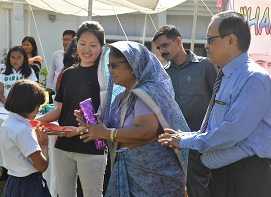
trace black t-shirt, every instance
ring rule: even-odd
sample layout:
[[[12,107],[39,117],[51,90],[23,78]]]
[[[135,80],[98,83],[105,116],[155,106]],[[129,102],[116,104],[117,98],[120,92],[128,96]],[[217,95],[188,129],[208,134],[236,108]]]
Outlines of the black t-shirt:
[[[83,67],[79,65],[71,67],[64,71],[55,100],[62,103],[62,107],[59,119],[58,121],[60,126],[79,126],[74,115],[74,110],[79,108],[79,103],[84,100],[90,98],[92,99],[95,110],[96,113],[100,103],[100,98],[99,96],[100,90],[98,81],[97,72],[98,65],[94,65],[90,67]],[[79,153],[92,154],[103,154],[104,150],[97,150],[94,141],[92,141],[85,143],[78,136],[69,138],[67,137],[58,137],[56,142],[55,147],[62,150]]]

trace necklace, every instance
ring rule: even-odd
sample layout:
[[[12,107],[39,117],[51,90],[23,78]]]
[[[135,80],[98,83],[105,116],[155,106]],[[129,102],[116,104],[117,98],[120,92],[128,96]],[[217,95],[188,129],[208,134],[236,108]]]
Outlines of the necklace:
[[[133,88],[138,82],[139,81],[135,80],[132,86],[132,87],[128,92],[127,89],[124,91],[121,97],[121,99],[119,105],[119,106],[123,105],[127,102],[131,92],[130,91],[132,88],[133,90]]]
[[[125,104],[128,100],[130,93],[130,92],[123,91],[125,92],[122,94],[121,99],[119,105],[119,106]]]

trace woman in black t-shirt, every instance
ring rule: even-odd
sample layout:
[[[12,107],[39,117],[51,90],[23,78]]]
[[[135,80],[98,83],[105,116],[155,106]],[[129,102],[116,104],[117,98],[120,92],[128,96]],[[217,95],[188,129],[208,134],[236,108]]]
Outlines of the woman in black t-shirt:
[[[55,99],[58,102],[58,106],[54,109],[46,114],[38,118],[38,120],[48,122],[58,120],[59,125],[77,127],[78,125],[74,115],[74,110],[79,108],[79,103],[88,98],[92,98],[95,111],[97,111],[100,103],[100,89],[98,81],[97,72],[100,55],[104,44],[104,32],[103,28],[98,22],[92,21],[87,21],[82,23],[77,32],[77,53],[80,58],[80,63],[69,68],[64,71],[60,83]],[[58,137],[55,146],[55,161],[57,181],[57,190],[59,196],[71,197],[76,196],[76,184],[77,174],[79,175],[83,191],[84,197],[97,196],[102,196],[103,182],[107,156],[104,152],[104,150],[97,150],[94,141],[85,144],[79,137],[79,133],[75,131],[67,133],[66,137]]]

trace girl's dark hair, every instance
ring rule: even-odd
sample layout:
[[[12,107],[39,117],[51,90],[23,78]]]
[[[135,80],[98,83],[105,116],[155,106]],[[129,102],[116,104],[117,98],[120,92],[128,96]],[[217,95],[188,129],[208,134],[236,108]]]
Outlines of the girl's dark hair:
[[[31,51],[31,56],[34,57],[38,55],[38,51],[36,42],[34,38],[30,36],[25,37],[22,41],[22,45],[23,43],[23,42],[27,41],[30,42],[33,48],[32,53]]]
[[[23,80],[19,80],[15,82],[12,86],[5,103],[5,109],[11,112],[16,113],[24,117],[28,114],[33,112],[37,106],[42,105],[45,101],[45,95],[43,90],[41,86],[36,82],[34,82],[30,80],[25,79]]]
[[[76,65],[76,64],[80,63],[80,59],[78,55],[77,54],[77,39],[75,36],[72,40],[72,41],[68,47],[66,52],[64,53],[63,64],[64,64],[64,68],[62,69],[66,69],[72,66],[72,65]]]
[[[77,43],[82,33],[87,32],[91,33],[96,36],[101,46],[104,46],[105,44],[105,34],[104,29],[99,22],[95,21],[85,21],[80,25],[76,35],[77,35]],[[95,62],[95,64],[98,64],[100,59],[100,55]]]
[[[6,68],[3,74],[8,75],[12,74],[13,73],[12,68],[13,68],[10,61],[10,57],[12,52],[20,52],[24,57],[23,66],[22,64],[21,68],[19,72],[20,72],[24,78],[28,78],[31,74],[31,69],[28,63],[28,57],[24,49],[20,46],[13,46],[8,52],[6,60]]]

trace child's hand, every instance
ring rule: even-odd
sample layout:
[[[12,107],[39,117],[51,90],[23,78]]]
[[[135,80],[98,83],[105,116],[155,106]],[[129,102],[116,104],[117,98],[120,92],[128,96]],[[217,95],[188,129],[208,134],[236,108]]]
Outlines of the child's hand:
[[[43,125],[43,127],[37,126],[35,129],[36,134],[37,136],[38,142],[40,146],[41,147],[45,146],[48,147],[48,137],[45,129]]]

